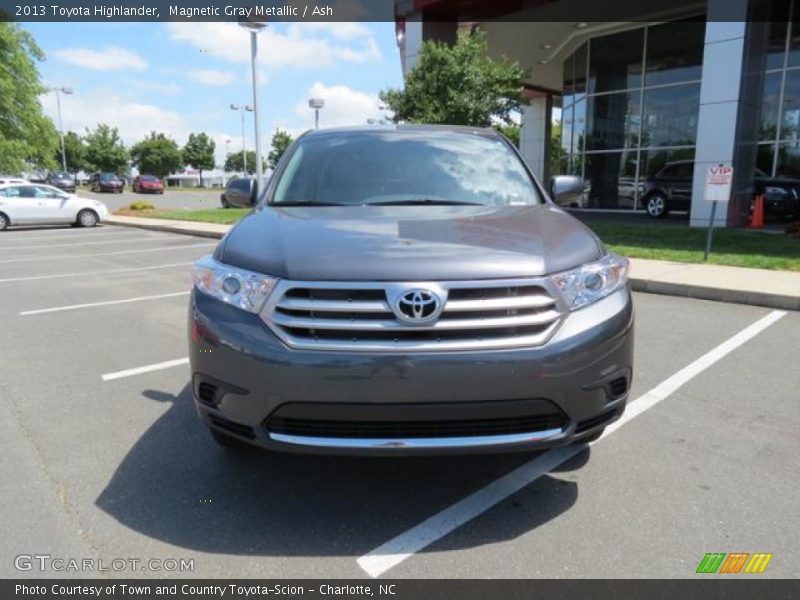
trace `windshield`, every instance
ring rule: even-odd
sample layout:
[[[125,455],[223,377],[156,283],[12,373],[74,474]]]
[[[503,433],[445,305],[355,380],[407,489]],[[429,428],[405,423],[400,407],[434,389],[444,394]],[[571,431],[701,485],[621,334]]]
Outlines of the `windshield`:
[[[158,180],[155,176],[149,175],[143,175],[139,177],[141,181],[153,182],[157,182]]]
[[[428,130],[424,131],[371,131],[354,133],[313,135],[300,140],[281,175],[272,198],[272,204],[364,205],[369,204],[441,204],[528,205],[542,202],[536,188],[520,160],[503,140],[470,133]]]
[[[116,181],[119,179],[116,175],[108,173],[101,173],[99,177],[101,180],[108,181]]]

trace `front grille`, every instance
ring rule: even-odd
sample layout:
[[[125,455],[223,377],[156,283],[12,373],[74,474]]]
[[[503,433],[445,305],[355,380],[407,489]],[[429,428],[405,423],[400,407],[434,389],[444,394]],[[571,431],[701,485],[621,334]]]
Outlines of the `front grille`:
[[[459,437],[481,436],[531,433],[565,428],[565,418],[560,412],[542,415],[488,419],[453,420],[447,421],[342,421],[290,418],[273,416],[265,424],[269,432],[289,435],[332,438],[361,438],[365,439],[388,438],[393,439]]]
[[[508,280],[498,281],[419,283],[318,283],[282,281],[261,316],[278,336],[290,347],[303,349],[345,351],[439,351],[495,349],[538,346],[546,342],[555,330],[562,317],[555,298],[542,280]],[[444,304],[441,313],[435,320],[418,324],[399,319],[395,312],[396,302],[404,293],[414,289],[432,290]]]

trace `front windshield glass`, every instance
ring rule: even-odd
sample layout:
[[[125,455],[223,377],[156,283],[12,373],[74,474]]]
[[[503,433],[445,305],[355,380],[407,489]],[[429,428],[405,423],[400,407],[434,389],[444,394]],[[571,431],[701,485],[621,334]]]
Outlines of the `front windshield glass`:
[[[300,140],[280,177],[272,200],[272,204],[339,204],[348,205],[426,203],[460,203],[498,206],[536,204],[541,202],[538,192],[520,160],[503,140],[470,133],[446,131],[367,131],[354,133],[313,135]]]

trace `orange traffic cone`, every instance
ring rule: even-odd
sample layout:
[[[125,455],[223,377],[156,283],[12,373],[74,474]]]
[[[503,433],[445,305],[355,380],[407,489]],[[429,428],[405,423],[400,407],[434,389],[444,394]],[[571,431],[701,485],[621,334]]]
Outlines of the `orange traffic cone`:
[[[763,228],[764,224],[764,196],[760,194],[756,196],[754,205],[750,219],[749,228]]]

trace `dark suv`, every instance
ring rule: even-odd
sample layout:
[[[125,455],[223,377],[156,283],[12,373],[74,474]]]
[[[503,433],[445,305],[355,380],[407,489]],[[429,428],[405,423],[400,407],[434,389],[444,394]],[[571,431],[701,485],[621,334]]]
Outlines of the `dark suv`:
[[[667,164],[645,183],[644,205],[649,216],[656,218],[663,218],[671,211],[689,211],[691,206],[694,172],[694,161],[677,161]],[[759,169],[755,169],[752,192],[756,194],[763,194],[765,199],[764,207],[765,214],[786,217],[800,215],[800,179],[781,177],[772,178]]]
[[[92,192],[104,192],[121,193],[124,189],[124,181],[114,173],[104,172],[93,173],[90,178],[88,184]]]
[[[253,178],[238,178],[229,181],[224,192],[222,193],[220,198],[222,207],[225,208],[237,207],[242,208],[251,208],[255,203],[255,196],[256,190]]]
[[[198,414],[222,446],[252,444],[271,449],[304,452],[395,454],[529,450],[594,439],[624,411],[632,377],[633,307],[627,280],[628,260],[608,252],[592,231],[552,203],[512,145],[493,130],[451,127],[395,126],[391,127],[318,130],[301,136],[289,149],[254,210],[227,234],[214,253],[195,263],[188,325],[192,387]]]
[[[54,172],[49,174],[45,182],[50,185],[58,188],[68,193],[75,193],[76,189],[76,182],[74,176],[67,172]]]

